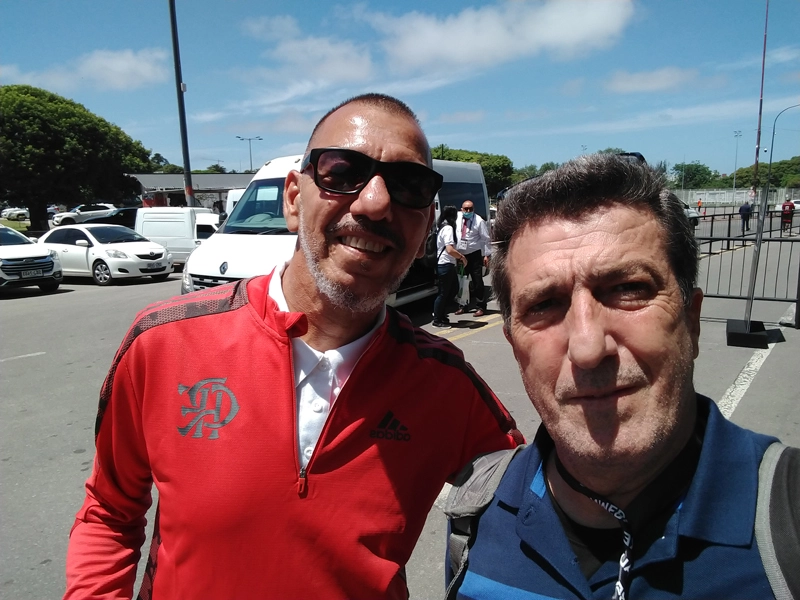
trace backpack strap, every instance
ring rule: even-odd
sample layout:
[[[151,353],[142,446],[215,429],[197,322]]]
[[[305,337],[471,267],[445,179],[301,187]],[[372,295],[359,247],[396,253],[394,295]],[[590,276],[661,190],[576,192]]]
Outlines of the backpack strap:
[[[448,552],[449,560],[446,566],[446,579],[449,583],[446,594],[446,600],[455,599],[466,572],[469,549],[473,544],[477,522],[480,516],[491,502],[495,492],[508,466],[518,452],[525,448],[524,444],[513,449],[503,450],[479,456],[469,464],[458,474],[446,500],[444,511],[448,519],[449,530],[448,543]]]
[[[759,469],[759,480],[755,524],[755,535],[764,568],[776,600],[800,599],[800,571],[797,567],[800,563],[800,448],[788,447],[779,442],[774,442],[766,450]]]

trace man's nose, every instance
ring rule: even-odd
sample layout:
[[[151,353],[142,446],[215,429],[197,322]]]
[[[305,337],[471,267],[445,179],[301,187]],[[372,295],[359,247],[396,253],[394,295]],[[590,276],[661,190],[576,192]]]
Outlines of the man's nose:
[[[364,216],[374,221],[386,220],[390,222],[392,213],[391,200],[386,182],[380,174],[375,174],[358,195],[350,207],[351,214]]]
[[[569,338],[568,345],[568,359],[577,367],[583,369],[591,369],[596,367],[607,357],[617,353],[617,345],[613,336],[609,331],[607,325],[607,309],[587,291],[583,291],[576,294],[572,301],[566,320]]]

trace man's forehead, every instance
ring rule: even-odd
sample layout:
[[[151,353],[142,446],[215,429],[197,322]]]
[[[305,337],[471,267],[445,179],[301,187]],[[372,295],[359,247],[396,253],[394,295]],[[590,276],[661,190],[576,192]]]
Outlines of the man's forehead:
[[[414,119],[401,113],[369,104],[354,102],[339,109],[330,115],[322,124],[312,138],[311,147],[350,147],[355,148],[378,144],[405,146],[418,152],[423,161],[427,159],[428,149],[427,141],[421,129]]]
[[[643,252],[666,257],[666,237],[661,225],[651,212],[643,208],[636,208],[615,204],[578,215],[549,216],[530,221],[519,229],[517,234],[512,238],[509,248],[509,259],[511,263],[528,260],[534,255],[543,255],[559,251],[574,252],[603,250],[604,257],[616,254],[609,247],[622,245],[635,252]]]

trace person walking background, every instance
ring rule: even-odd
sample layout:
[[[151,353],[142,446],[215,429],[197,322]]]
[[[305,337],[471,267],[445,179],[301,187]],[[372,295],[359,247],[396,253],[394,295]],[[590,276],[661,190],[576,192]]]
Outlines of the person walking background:
[[[745,202],[739,209],[739,213],[741,218],[741,226],[742,234],[744,235],[746,231],[750,231],[750,227],[749,223],[752,211],[751,205],[746,199]]]
[[[456,227],[459,237],[457,249],[465,255],[467,260],[466,271],[471,279],[476,308],[474,316],[478,317],[483,316],[487,308],[487,301],[483,279],[483,268],[488,266],[491,253],[491,239],[486,221],[474,211],[473,201],[467,200],[462,203],[462,209],[457,218]],[[460,307],[455,314],[459,315],[465,313],[466,307]]]
[[[447,306],[454,300],[457,289],[457,274],[456,269],[458,262],[468,265],[468,259],[456,249],[456,225],[457,211],[454,206],[447,206],[443,208],[437,223],[438,230],[437,241],[437,276],[438,294],[434,302],[434,318],[432,324],[436,328],[446,328],[451,326],[447,313]]]
[[[792,226],[793,216],[795,206],[793,202],[787,198],[784,202],[781,207],[781,217],[782,231],[790,231]]]

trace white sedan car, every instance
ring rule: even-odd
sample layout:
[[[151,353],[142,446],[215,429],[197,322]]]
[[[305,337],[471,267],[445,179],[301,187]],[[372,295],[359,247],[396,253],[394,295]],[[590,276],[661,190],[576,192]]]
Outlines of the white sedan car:
[[[0,291],[7,288],[26,286],[38,286],[43,292],[53,292],[57,290],[62,280],[62,270],[58,255],[55,251],[44,248],[15,230],[0,224]]]
[[[65,225],[47,232],[39,239],[39,243],[57,252],[60,258],[64,276],[91,276],[97,285],[109,285],[116,279],[149,276],[157,280],[165,280],[173,271],[173,257],[162,245],[150,241],[129,228],[117,225],[98,224],[90,225]]]
[[[5,213],[4,218],[7,218],[9,220],[15,220],[19,221],[28,220],[30,218],[28,209],[24,208],[13,208],[6,211],[2,211]]]
[[[73,208],[69,211],[55,214],[52,218],[53,225],[57,226],[62,225],[69,225],[81,223],[90,218],[97,217],[104,217],[115,211],[115,205],[106,203],[98,203],[96,204],[84,204]]]

